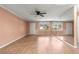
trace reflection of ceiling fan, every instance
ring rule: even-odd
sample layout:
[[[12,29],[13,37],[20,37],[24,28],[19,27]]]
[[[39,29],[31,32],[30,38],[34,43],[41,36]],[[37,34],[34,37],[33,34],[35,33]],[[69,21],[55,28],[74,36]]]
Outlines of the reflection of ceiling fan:
[[[33,13],[32,14],[32,15],[44,17],[46,13],[47,14],[48,13],[41,11],[37,9],[35,9]]]

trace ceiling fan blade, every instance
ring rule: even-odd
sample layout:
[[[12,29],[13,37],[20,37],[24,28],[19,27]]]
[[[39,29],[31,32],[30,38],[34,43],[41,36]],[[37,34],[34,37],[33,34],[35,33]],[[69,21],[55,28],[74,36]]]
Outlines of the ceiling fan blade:
[[[42,14],[48,14],[46,13],[39,13]]]
[[[44,17],[44,15],[42,14],[39,15],[42,17]]]

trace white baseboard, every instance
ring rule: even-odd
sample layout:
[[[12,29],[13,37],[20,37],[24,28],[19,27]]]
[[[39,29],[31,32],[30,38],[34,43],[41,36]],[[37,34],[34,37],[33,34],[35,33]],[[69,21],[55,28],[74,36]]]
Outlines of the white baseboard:
[[[9,42],[1,46],[0,47],[1,48],[5,47],[10,44],[22,38],[28,34],[24,34],[26,35],[20,36],[20,37]]]

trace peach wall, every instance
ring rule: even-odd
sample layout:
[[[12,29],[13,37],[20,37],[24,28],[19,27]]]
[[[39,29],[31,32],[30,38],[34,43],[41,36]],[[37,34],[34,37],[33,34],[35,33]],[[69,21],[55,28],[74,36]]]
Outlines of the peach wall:
[[[29,32],[29,28],[28,30],[29,26],[29,22],[26,22],[22,20],[16,16],[11,13],[7,11],[2,8],[0,8],[0,47],[5,45],[6,44],[7,44],[12,41],[14,41],[19,38],[20,38],[25,35]]]

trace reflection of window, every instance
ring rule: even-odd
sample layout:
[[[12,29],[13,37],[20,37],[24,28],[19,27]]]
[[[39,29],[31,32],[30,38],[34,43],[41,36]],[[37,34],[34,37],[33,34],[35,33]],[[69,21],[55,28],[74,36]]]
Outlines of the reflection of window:
[[[59,22],[52,22],[52,31],[63,31],[63,23]]]
[[[49,27],[49,23],[47,22],[40,22],[40,30],[47,31],[48,31]]]

